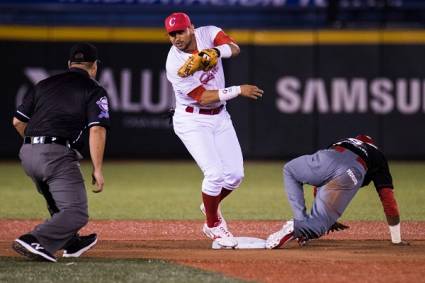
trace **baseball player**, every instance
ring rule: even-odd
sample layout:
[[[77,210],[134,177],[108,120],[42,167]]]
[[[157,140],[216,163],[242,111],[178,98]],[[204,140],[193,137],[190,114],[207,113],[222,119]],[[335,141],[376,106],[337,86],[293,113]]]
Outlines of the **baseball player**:
[[[287,195],[294,216],[293,220],[287,221],[280,230],[270,235],[266,242],[266,247],[270,249],[277,248],[296,238],[301,242],[320,237],[335,226],[337,231],[339,224],[344,230],[345,226],[336,222],[359,189],[373,181],[375,187],[382,203],[389,228],[392,244],[409,244],[401,240],[399,211],[394,195],[392,178],[386,158],[376,145],[371,136],[359,135],[354,138],[346,138],[335,143],[326,149],[318,151],[311,155],[305,155],[292,160],[284,166],[284,182]],[[317,187],[317,192],[310,215],[306,214],[306,209],[303,191],[303,184],[309,184]]]
[[[64,249],[63,257],[78,257],[97,243],[97,234],[82,236],[76,234],[88,221],[87,197],[83,178],[80,170],[79,161],[81,156],[78,152],[82,145],[80,139],[83,131],[88,128],[90,134],[89,141],[90,153],[93,165],[92,182],[96,187],[93,192],[102,192],[104,183],[102,169],[103,157],[106,139],[106,130],[109,126],[108,98],[105,89],[94,80],[97,72],[97,49],[93,45],[86,43],[75,44],[71,49],[67,72],[52,76],[38,83],[32,92],[26,96],[23,102],[18,108],[13,119],[13,123],[17,131],[24,139],[19,154],[25,173],[34,181],[39,192],[45,198],[51,218],[15,240],[12,246],[15,251],[31,259],[56,262],[55,252]]]
[[[176,98],[176,107],[173,119],[174,130],[205,175],[202,184],[202,201],[201,209],[206,215],[206,222],[203,227],[203,231],[208,238],[215,239],[219,238],[223,246],[235,247],[237,244],[218,208],[221,201],[241,184],[244,174],[242,152],[229,114],[226,110],[226,102],[241,95],[255,100],[262,96],[263,91],[256,86],[250,85],[245,85],[225,87],[225,82],[222,59],[237,56],[240,50],[237,44],[225,33],[220,28],[213,26],[204,26],[195,29],[186,13],[173,13],[165,19],[165,27],[172,45],[168,54],[166,65],[167,78],[171,82]]]

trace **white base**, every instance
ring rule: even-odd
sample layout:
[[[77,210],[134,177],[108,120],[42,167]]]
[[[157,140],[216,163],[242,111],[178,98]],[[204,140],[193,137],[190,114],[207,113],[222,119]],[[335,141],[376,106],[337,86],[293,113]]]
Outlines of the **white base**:
[[[265,249],[265,246],[266,240],[258,238],[252,237],[234,237],[237,241],[238,242],[237,246],[233,247],[220,246],[219,239],[214,240],[212,244],[212,249]]]

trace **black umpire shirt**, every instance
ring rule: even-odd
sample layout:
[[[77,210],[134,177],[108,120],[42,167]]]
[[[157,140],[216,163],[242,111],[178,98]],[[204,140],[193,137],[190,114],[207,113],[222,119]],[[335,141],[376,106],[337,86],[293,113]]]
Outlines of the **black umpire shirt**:
[[[93,126],[101,126],[107,128],[110,126],[108,107],[108,98],[105,89],[89,76],[88,72],[79,68],[70,68],[67,72],[52,76],[39,82],[29,94],[24,98],[23,102],[17,109],[15,117],[21,121],[28,123],[25,132],[25,136],[44,136],[66,138],[70,143],[73,148],[79,149],[80,145],[79,140],[84,129]]]

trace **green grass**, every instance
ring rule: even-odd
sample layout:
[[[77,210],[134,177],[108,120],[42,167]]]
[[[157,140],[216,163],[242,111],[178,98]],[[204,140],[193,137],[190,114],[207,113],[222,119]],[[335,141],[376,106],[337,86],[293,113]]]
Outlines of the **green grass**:
[[[90,215],[94,219],[203,219],[198,208],[201,201],[200,188],[202,174],[194,162],[167,162],[133,161],[131,162],[106,162],[104,175],[106,180],[105,191],[99,194],[94,194],[90,191],[91,185],[87,182]],[[137,259],[105,259],[83,258],[76,260],[62,259],[56,264],[31,262],[21,258],[0,257],[0,282],[191,282],[243,282],[216,274],[159,260]],[[291,212],[282,187],[282,170],[283,162],[245,162],[245,179],[241,187],[224,202],[223,209],[227,219],[291,219]],[[0,218],[24,219],[49,218],[43,197],[37,193],[33,184],[17,162],[0,162]],[[425,162],[392,162],[390,165],[394,179],[396,194],[403,220],[425,220],[425,191],[422,187],[425,182]],[[372,185],[360,190],[344,214],[342,220],[384,220],[382,208],[377,194]],[[82,168],[86,181],[90,182],[90,163],[83,163]],[[311,187],[306,187],[307,204],[312,202]]]
[[[90,163],[83,163],[82,168],[87,182],[90,216],[94,219],[202,219],[198,207],[201,201],[200,187],[203,175],[193,161],[171,162],[138,161],[124,162],[110,162],[106,161],[104,173],[106,181],[104,193],[94,194],[90,191]],[[291,212],[282,187],[282,162],[245,162],[245,179],[241,187],[224,202],[223,210],[228,219],[286,219],[291,217]],[[48,214],[42,196],[38,194],[30,179],[25,175],[18,162],[2,162],[0,166],[0,178],[2,182],[0,189],[0,218],[24,219],[29,218],[47,218]],[[425,220],[425,191],[422,187],[425,183],[425,162],[391,162],[390,166],[393,175],[397,198],[403,220]],[[377,194],[372,185],[361,189],[347,209],[342,218],[344,220],[384,220],[384,214]],[[312,199],[311,188],[306,186],[306,199],[309,204]]]
[[[95,282],[110,283],[124,282],[128,283],[135,282],[205,282],[244,282],[244,281],[228,278],[216,273],[208,272],[159,260],[135,259],[104,259],[82,258],[76,260],[62,260],[55,264],[40,262],[34,262],[19,258],[0,257],[0,282],[15,282],[20,283],[25,282],[50,283],[63,282],[70,283],[75,282],[82,283],[86,282],[91,283]]]

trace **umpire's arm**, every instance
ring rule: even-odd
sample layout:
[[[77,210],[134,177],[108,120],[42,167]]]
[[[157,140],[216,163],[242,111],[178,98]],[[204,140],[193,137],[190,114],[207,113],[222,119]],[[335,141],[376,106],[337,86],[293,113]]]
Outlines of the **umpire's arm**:
[[[106,139],[106,129],[101,126],[93,126],[90,128],[89,141],[90,153],[93,165],[93,171],[92,175],[93,179],[92,181],[96,188],[92,191],[97,193],[103,191],[104,180],[102,171],[103,161]]]
[[[20,135],[22,137],[24,137],[24,133],[28,123],[21,121],[15,117],[13,117],[13,125],[17,131]]]
[[[25,130],[32,114],[33,114],[35,105],[34,101],[35,91],[36,93],[37,84],[36,86],[31,89],[31,90],[24,98],[21,105],[18,106],[15,112],[12,123],[15,128],[22,138],[23,137],[25,136]]]

